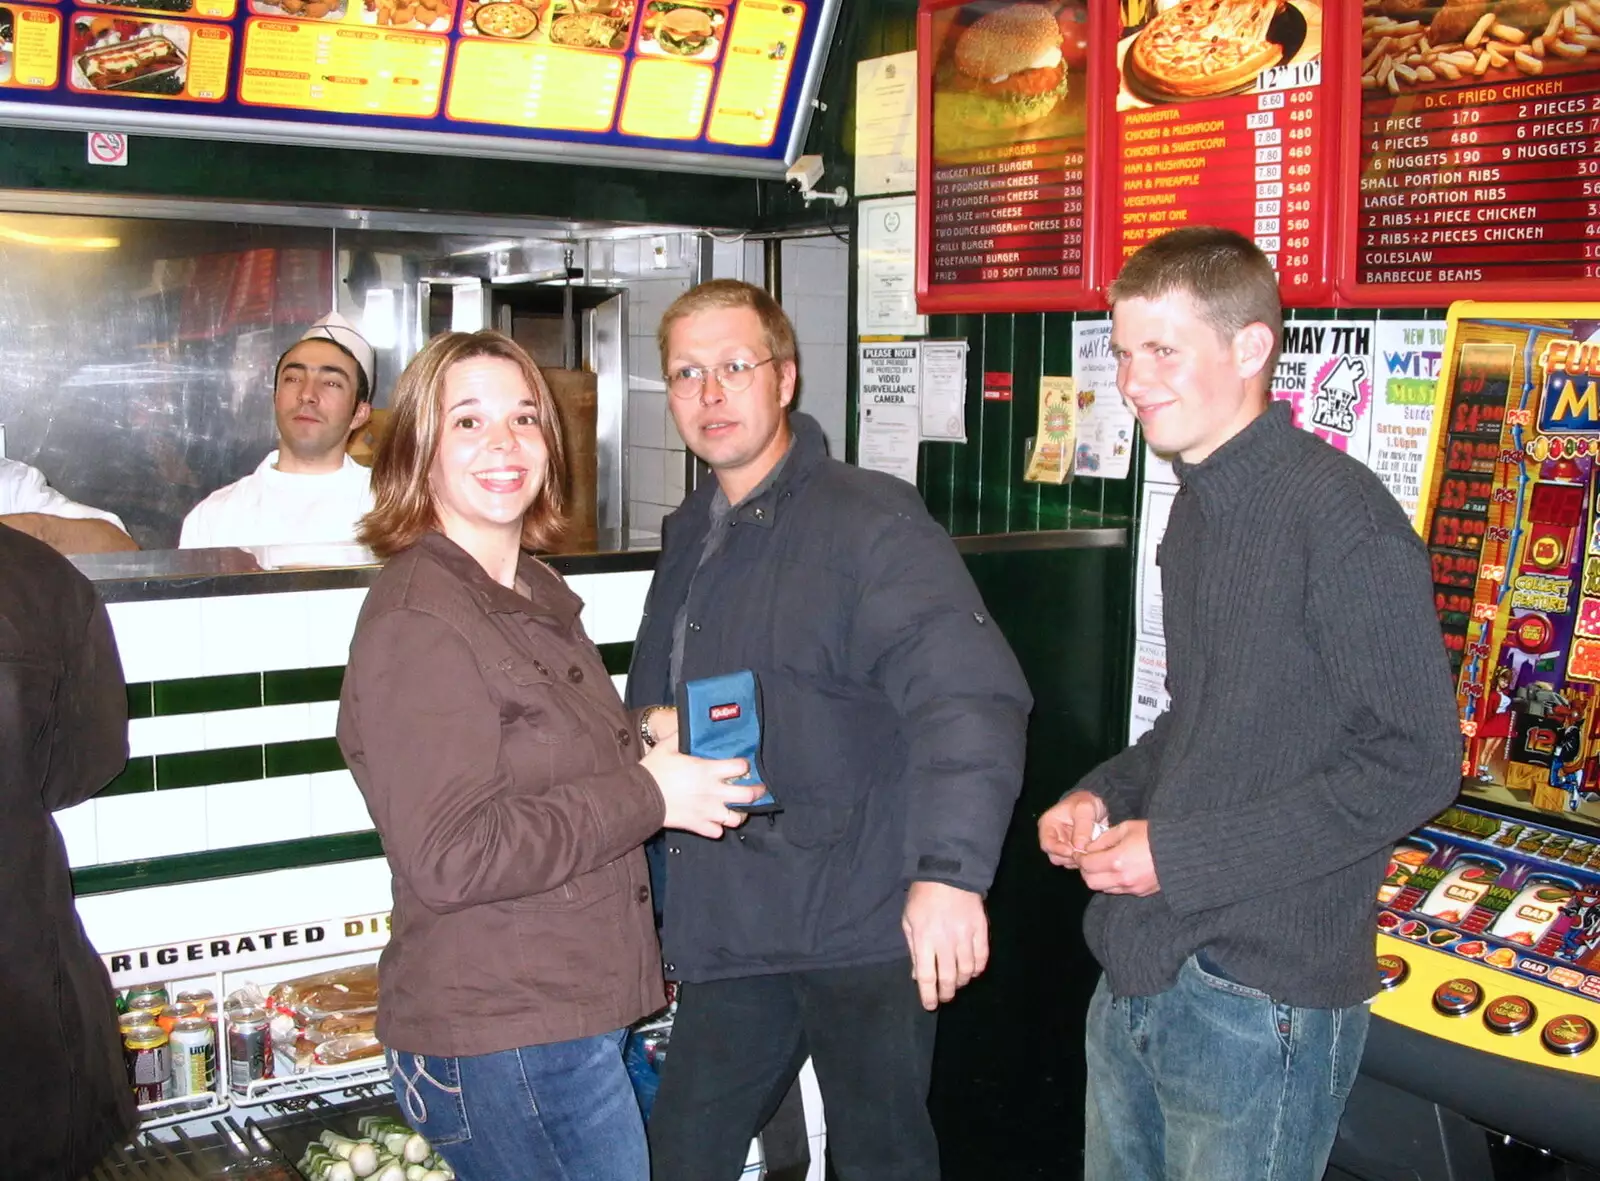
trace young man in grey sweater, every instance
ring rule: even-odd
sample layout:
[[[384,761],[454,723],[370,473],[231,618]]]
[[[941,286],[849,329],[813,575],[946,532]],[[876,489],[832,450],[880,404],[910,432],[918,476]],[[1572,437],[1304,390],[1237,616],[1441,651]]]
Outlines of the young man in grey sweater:
[[[1372,917],[1387,854],[1397,839],[1448,805],[1459,785],[1460,741],[1447,662],[1434,615],[1427,555],[1396,501],[1363,465],[1292,425],[1287,406],[1269,398],[1282,322],[1276,278],[1265,256],[1243,236],[1198,226],[1156,238],[1131,257],[1110,292],[1118,386],[1155,450],[1172,456],[1181,484],[1159,552],[1171,706],[1139,742],[1096,768],[1039,820],[1041,846],[1055,864],[1078,869],[1095,895],[1084,916],[1085,939],[1105,971],[1087,1013],[1086,1181],[1315,1181],[1320,1178],[1360,1059],[1376,980]]]

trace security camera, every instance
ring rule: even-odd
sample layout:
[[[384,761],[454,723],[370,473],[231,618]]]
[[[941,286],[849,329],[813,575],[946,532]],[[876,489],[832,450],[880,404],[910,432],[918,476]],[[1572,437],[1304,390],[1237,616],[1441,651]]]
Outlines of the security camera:
[[[824,164],[821,155],[802,155],[787,169],[786,178],[788,185],[803,194],[810,193],[821,180],[824,172]]]

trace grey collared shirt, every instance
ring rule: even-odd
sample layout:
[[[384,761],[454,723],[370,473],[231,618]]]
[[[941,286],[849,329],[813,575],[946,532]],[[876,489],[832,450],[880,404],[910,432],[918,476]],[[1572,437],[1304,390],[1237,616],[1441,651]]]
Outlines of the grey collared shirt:
[[[695,578],[724,543],[731,523],[732,504],[719,484],[713,495],[710,507],[710,524],[696,569]],[[681,679],[682,662],[688,621],[689,600],[692,596],[693,582],[691,577],[689,587],[675,617],[670,669],[674,694]],[[742,504],[762,495],[775,484],[793,452],[794,445],[792,439],[789,447],[769,473],[738,503]]]

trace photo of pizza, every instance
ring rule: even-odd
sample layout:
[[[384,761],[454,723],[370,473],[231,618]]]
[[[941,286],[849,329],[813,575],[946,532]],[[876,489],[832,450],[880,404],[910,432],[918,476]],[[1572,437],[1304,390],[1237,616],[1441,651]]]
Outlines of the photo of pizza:
[[[1282,0],[1184,0],[1153,17],[1134,37],[1124,56],[1124,74],[1131,89],[1143,96],[1161,100],[1210,97],[1241,92],[1253,86],[1261,72],[1285,60],[1285,47],[1270,37],[1269,30],[1285,6]]]
[[[498,1],[483,4],[473,11],[472,22],[477,33],[484,36],[501,39],[525,39],[538,28],[538,15],[520,4]]]

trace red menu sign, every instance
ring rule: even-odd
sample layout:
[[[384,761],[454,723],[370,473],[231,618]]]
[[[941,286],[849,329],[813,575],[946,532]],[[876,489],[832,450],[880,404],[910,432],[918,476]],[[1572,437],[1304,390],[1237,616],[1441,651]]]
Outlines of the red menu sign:
[[[1515,0],[1420,9],[1402,0],[1383,0],[1349,16],[1340,37],[1353,49],[1347,69],[1351,86],[1344,209],[1345,236],[1338,271],[1340,295],[1354,303],[1419,306],[1464,298],[1571,299],[1600,294],[1600,3]]]
[[[1110,205],[1101,260],[1103,282],[1114,278],[1125,259],[1145,242],[1175,228],[1202,223],[1230,228],[1250,236],[1274,263],[1286,303],[1302,308],[1331,299],[1331,184],[1338,163],[1329,143],[1330,113],[1338,108],[1325,77],[1333,68],[1323,24],[1330,0],[1248,0],[1183,0],[1158,12],[1151,0],[1102,0],[1107,25],[1117,20],[1123,32],[1115,45],[1116,85]]]
[[[1048,2],[923,0],[919,20],[918,305],[922,312],[1064,309],[1098,306],[1098,296],[1090,285],[1096,144],[1099,138],[1098,69],[1089,53],[1090,0],[1052,0]]]

